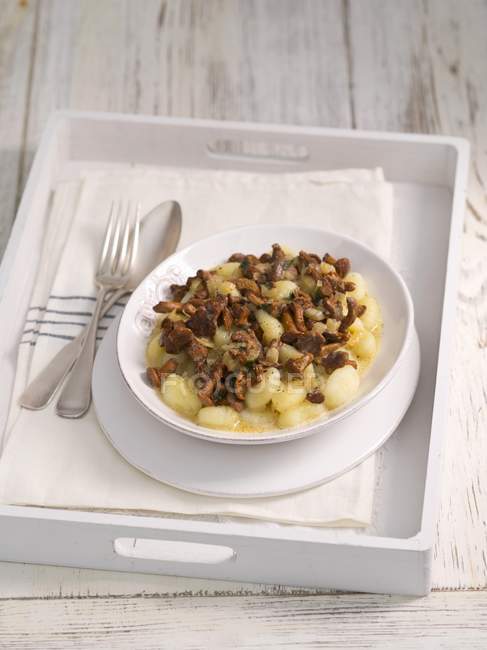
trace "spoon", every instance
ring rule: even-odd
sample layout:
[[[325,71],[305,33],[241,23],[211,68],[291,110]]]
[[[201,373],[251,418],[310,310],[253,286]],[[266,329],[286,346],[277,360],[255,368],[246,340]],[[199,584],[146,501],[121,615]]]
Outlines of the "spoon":
[[[135,289],[150,271],[176,250],[180,237],[182,226],[182,214],[180,204],[174,201],[166,201],[153,209],[142,219],[139,244],[139,251],[130,282],[123,288],[112,293],[103,306],[101,317],[105,315],[118,300]],[[20,397],[19,402],[22,407],[32,410],[39,410],[44,408],[48,405],[70,371],[80,352],[85,333],[84,329],[77,337],[62,348],[42,371],[33,379]]]

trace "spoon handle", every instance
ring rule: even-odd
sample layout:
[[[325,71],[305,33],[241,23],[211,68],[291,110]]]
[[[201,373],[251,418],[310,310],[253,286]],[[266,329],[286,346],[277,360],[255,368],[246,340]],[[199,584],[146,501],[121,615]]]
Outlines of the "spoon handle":
[[[100,286],[94,310],[89,323],[85,328],[85,336],[81,347],[81,351],[64,385],[56,405],[56,412],[58,416],[69,419],[82,417],[89,409],[91,402],[91,381],[92,371],[96,350],[96,341],[98,326],[104,301],[108,290],[105,286]]]
[[[85,335],[85,329],[83,329],[78,336],[60,349],[47,365],[29,384],[23,393],[20,397],[19,402],[22,407],[32,410],[39,410],[45,408],[50,402],[68,374],[79,355],[81,351]],[[129,292],[125,287],[112,293],[104,302],[101,313],[101,317],[105,316],[114,304]]]

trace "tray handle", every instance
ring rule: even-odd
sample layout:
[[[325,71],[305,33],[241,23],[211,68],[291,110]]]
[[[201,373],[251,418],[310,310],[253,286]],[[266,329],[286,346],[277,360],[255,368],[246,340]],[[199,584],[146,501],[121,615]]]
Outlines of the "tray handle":
[[[308,148],[304,145],[287,142],[276,142],[252,140],[247,140],[239,138],[220,138],[208,142],[206,146],[207,154],[213,158],[256,160],[260,162],[279,163],[303,163],[307,161],[310,156]]]
[[[113,540],[113,549],[117,555],[127,558],[134,559],[196,564],[221,564],[236,560],[237,555],[235,550],[229,546],[181,541],[164,540],[151,538],[120,537]]]

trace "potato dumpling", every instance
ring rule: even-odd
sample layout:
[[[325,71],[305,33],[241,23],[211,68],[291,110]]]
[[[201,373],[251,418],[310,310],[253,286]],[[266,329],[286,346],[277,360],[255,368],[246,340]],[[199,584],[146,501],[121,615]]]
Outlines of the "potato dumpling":
[[[356,355],[354,350],[352,350],[344,348],[339,348],[342,350],[346,351],[348,355],[349,360],[353,361],[358,364],[358,360],[359,362],[357,355]]]
[[[149,343],[146,349],[146,363],[147,367],[159,368],[163,365],[165,357],[165,349],[161,346],[159,340],[160,336],[158,332],[152,339]]]
[[[320,270],[321,268],[322,272],[326,274],[335,273],[335,267],[330,264],[326,262],[322,262],[320,265]]]
[[[216,429],[233,430],[238,427],[240,420],[239,416],[235,410],[228,406],[207,406],[200,409],[197,415],[197,423],[202,426],[209,428]]]
[[[256,429],[268,430],[274,428],[274,415],[271,410],[257,411],[253,411],[247,408],[241,411],[240,416],[241,420],[245,423]]]
[[[214,337],[214,343],[216,347],[222,347],[223,345],[227,345],[231,343],[231,338],[232,332],[227,330],[222,327],[217,327]]]
[[[374,336],[370,331],[364,330],[356,342],[353,346],[353,350],[358,357],[362,359],[371,359],[375,356],[377,348],[376,340]]]
[[[228,369],[228,370],[233,372],[234,371],[239,367],[239,364],[237,360],[232,357],[228,351],[225,351],[222,357],[222,360],[225,365]]]
[[[322,322],[315,322],[312,327],[312,331],[317,333],[322,334],[326,331],[327,331],[327,326]]]
[[[295,348],[289,344],[283,343],[279,349],[279,363],[285,364],[288,360],[292,359],[296,359],[301,357],[304,355]]]
[[[340,322],[335,319],[329,318],[328,318],[326,322],[326,331],[331,332],[329,333],[334,333],[338,331],[340,324]]]
[[[382,320],[380,308],[378,302],[373,298],[369,296],[365,296],[361,301],[361,305],[362,303],[366,308],[365,312],[361,316],[361,320],[365,327],[370,331],[374,331],[382,325]]]
[[[228,262],[223,264],[216,267],[215,270],[216,273],[226,279],[235,279],[241,277],[241,268],[239,262]]]
[[[176,374],[170,374],[163,383],[161,389],[162,398],[165,403],[179,413],[188,417],[194,417],[199,411],[201,407],[201,403],[194,389],[189,382],[182,377]]]
[[[256,318],[263,331],[263,339],[265,344],[270,344],[274,340],[279,340],[281,336],[284,332],[284,328],[280,322],[280,321],[275,318],[260,308],[256,313]]]
[[[207,288],[211,298],[215,298],[217,291],[221,284],[225,281],[223,277],[218,275],[213,274],[206,282]]]
[[[196,278],[191,281],[189,289],[184,296],[180,302],[185,303],[192,299],[197,289],[201,287],[202,282],[200,278]]]
[[[300,278],[299,283],[300,286],[302,290],[309,294],[313,294],[315,292],[316,286],[316,281],[309,275],[305,275]]]
[[[208,279],[207,284],[208,289],[210,296],[214,298],[217,295],[230,295],[234,297],[239,297],[240,293],[234,283],[227,280],[223,277],[219,275],[214,274]]]
[[[350,338],[347,344],[350,347],[354,347],[359,340],[362,335],[365,331],[365,328],[360,318],[356,318],[352,324],[349,328]]]
[[[253,411],[263,410],[271,400],[273,394],[281,388],[280,374],[278,369],[270,367],[264,374],[263,380],[256,385],[257,386],[250,387],[245,396],[246,407]]]
[[[281,413],[294,408],[302,402],[303,402],[306,397],[306,390],[304,385],[300,382],[290,382],[287,384],[282,384],[281,389],[272,395],[272,404],[275,409],[276,410]]]
[[[159,367],[163,364],[164,351],[164,347],[160,345],[160,336],[152,336],[146,345],[145,352],[146,367]]]
[[[328,382],[329,376],[321,367],[318,367],[315,372],[316,374],[316,386],[325,396],[326,392],[326,387]]]
[[[227,280],[225,280],[220,284],[216,287],[216,293],[224,296],[229,295],[233,297],[239,297],[240,293],[234,283]]]
[[[309,308],[305,310],[305,316],[311,320],[314,321],[320,321],[324,320],[325,316],[323,311],[315,308]]]
[[[326,407],[329,409],[337,408],[352,399],[359,387],[360,381],[359,375],[356,369],[349,365],[347,365],[334,371],[330,376],[326,385],[325,400]]]
[[[367,285],[365,280],[363,276],[359,273],[355,272],[351,272],[346,275],[345,280],[347,282],[351,282],[355,284],[355,289],[352,291],[346,294],[358,301],[361,301],[365,296],[367,292]]]
[[[290,298],[299,288],[295,282],[288,280],[280,280],[276,281],[271,289],[264,288],[261,293],[266,297],[275,300],[286,300]]]
[[[269,347],[267,351],[266,352],[266,361],[276,364],[279,362],[279,351],[277,347]]]
[[[281,250],[284,252],[286,259],[291,259],[295,257],[295,252],[290,247],[285,244],[281,244]]]
[[[323,404],[313,404],[309,402],[303,402],[302,404],[292,409],[281,412],[277,420],[278,427],[281,428],[295,427],[301,425],[306,422],[321,416],[325,413],[325,408]]]
[[[306,391],[310,391],[316,383],[316,375],[313,363],[310,363],[303,372],[303,381]]]

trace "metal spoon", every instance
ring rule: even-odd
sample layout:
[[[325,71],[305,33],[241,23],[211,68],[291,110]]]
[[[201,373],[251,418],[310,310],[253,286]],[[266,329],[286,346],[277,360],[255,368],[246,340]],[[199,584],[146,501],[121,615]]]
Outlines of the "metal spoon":
[[[149,272],[167,257],[175,251],[180,238],[182,226],[182,213],[179,203],[172,201],[166,201],[156,207],[143,218],[141,225],[139,248],[139,253],[129,285],[118,291],[113,292],[103,306],[102,317],[108,312],[113,305],[125,295],[132,292]],[[21,406],[31,410],[39,410],[44,408],[48,405],[70,371],[80,352],[85,333],[84,329],[77,337],[62,348],[24,391],[19,400]]]

